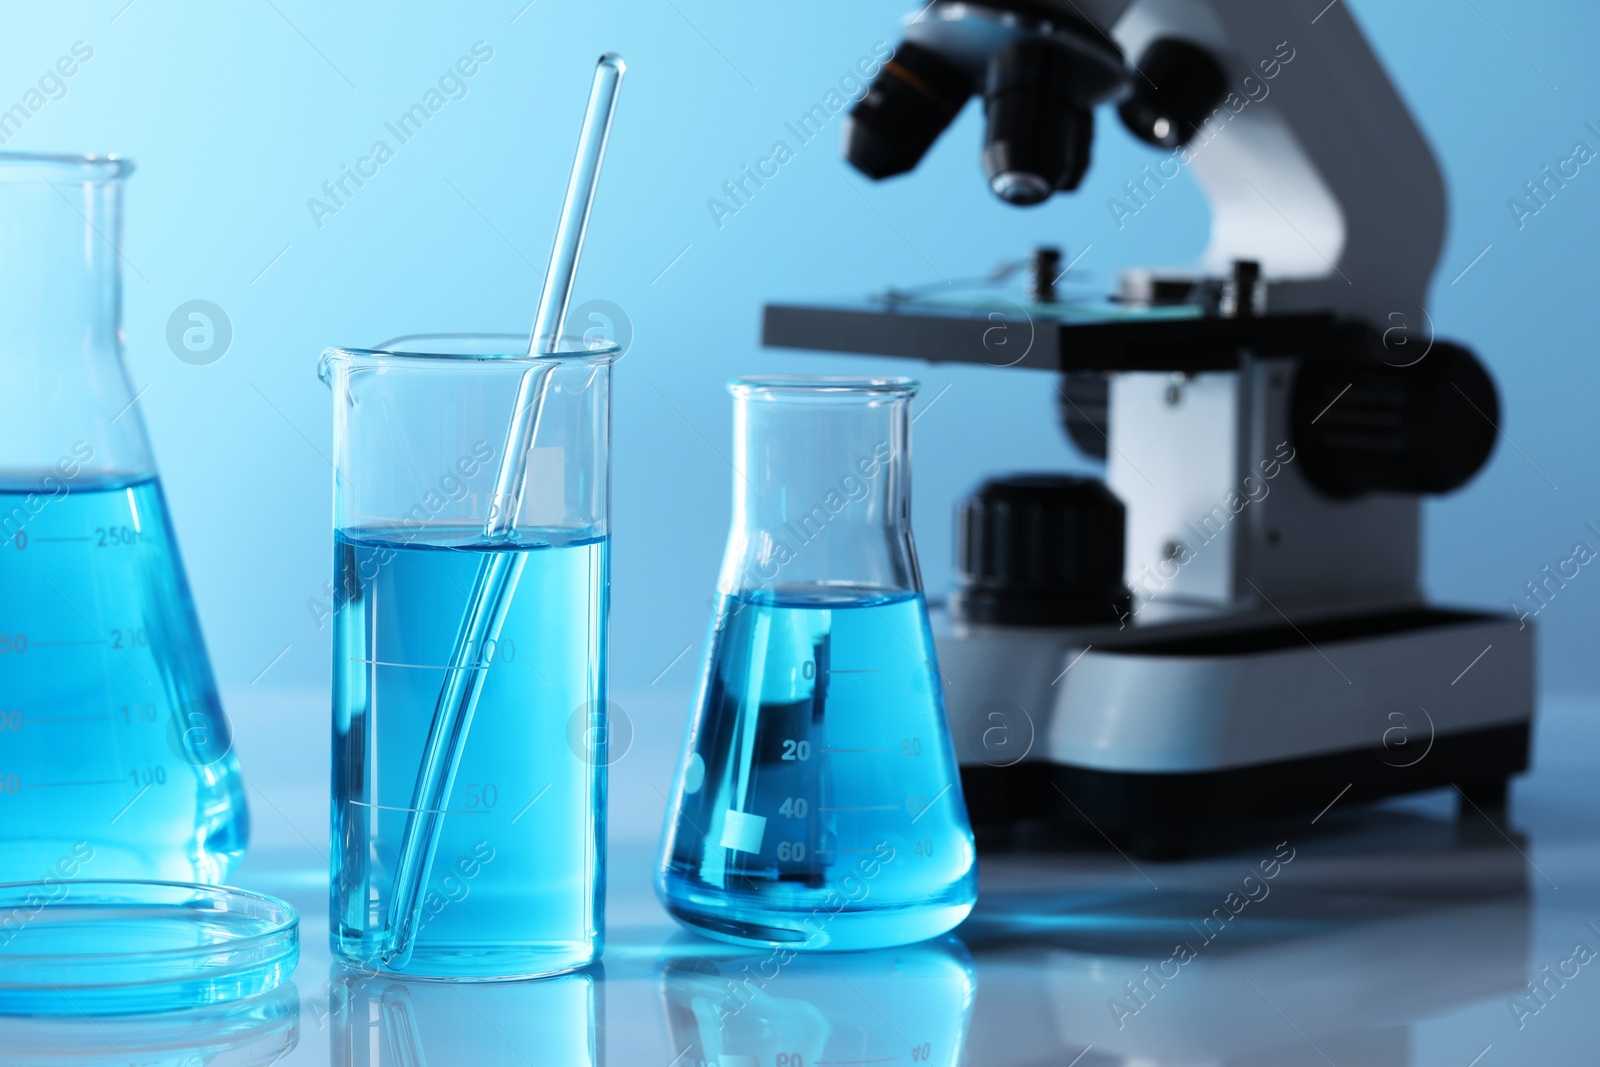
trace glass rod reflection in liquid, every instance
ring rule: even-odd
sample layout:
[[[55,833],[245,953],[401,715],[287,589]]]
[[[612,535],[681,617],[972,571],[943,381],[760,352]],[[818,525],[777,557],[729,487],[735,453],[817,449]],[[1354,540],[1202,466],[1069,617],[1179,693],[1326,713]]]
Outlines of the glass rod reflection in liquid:
[[[603,701],[608,547],[606,539],[522,528],[510,541],[483,544],[480,529],[428,529],[421,537],[400,529],[348,530],[336,534],[333,928],[334,951],[346,960],[381,971],[394,878],[428,732],[477,574],[491,552],[523,554],[502,629],[483,649],[481,691],[442,818],[405,974],[431,977],[532,976],[574,969],[597,958],[601,945],[604,751],[595,749],[585,726]]]
[[[854,950],[916,941],[948,930],[969,912],[975,899],[974,852],[945,718],[925,606],[921,594],[865,592],[846,599],[820,590],[724,597],[713,624],[709,662],[668,818],[666,858],[657,887],[670,912],[703,933],[737,942]]]

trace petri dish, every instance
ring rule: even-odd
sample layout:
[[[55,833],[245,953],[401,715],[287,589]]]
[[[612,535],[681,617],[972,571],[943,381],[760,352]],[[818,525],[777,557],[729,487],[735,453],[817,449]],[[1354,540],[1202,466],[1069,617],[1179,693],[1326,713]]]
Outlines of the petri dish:
[[[95,1016],[171,1011],[220,1004],[271,991],[290,978],[299,957],[299,919],[293,907],[279,899],[230,888],[173,882],[66,880],[0,884],[0,1014]]]

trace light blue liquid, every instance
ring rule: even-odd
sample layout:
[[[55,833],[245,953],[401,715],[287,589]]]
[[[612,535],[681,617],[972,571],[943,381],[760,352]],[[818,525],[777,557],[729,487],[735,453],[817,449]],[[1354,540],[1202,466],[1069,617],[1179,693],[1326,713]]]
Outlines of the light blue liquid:
[[[222,882],[246,849],[248,818],[244,790],[159,483],[155,478],[89,483],[84,479],[51,482],[57,491],[0,487],[0,799],[0,881],[121,878]]]
[[[924,602],[919,594],[848,600],[725,598],[714,621],[708,667],[668,816],[658,893],[671,914],[696,931],[739,943],[781,944],[796,948],[864,949],[916,942],[950,930],[968,914],[975,900],[974,850],[946,722]]]
[[[605,751],[595,715],[604,707],[608,545],[603,538],[557,540],[525,529],[512,542],[486,547],[475,530],[434,530],[416,538],[399,530],[343,531],[336,536],[335,584],[331,943],[336,954],[353,965],[383,972],[394,879],[430,725],[477,575],[491,553],[516,552],[525,555],[501,632],[483,649],[481,695],[461,750],[458,773],[438,824],[439,842],[426,880],[412,952],[392,969],[419,977],[498,978],[549,974],[582,966],[599,956],[602,926]]]

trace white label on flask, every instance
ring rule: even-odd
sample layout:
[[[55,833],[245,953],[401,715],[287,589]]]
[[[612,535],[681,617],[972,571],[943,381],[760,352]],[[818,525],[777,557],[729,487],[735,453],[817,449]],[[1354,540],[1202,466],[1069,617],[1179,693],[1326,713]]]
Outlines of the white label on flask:
[[[725,812],[725,819],[720,841],[723,848],[750,853],[760,853],[766,821],[765,817],[733,810]]]

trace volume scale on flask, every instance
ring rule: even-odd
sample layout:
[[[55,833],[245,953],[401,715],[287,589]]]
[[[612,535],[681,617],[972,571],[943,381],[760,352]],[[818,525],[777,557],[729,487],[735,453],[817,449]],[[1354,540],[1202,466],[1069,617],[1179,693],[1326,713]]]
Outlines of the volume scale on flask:
[[[0,715],[0,804],[10,809],[6,822],[27,835],[4,843],[4,871],[13,878],[43,878],[66,855],[77,855],[95,875],[220,882],[244,850],[243,807],[228,732],[204,656],[189,591],[179,568],[160,486],[154,478],[127,484],[115,482],[82,486],[40,511],[0,549],[0,590],[6,591],[0,645],[6,683]],[[26,493],[0,485],[0,516],[25,508]]]

